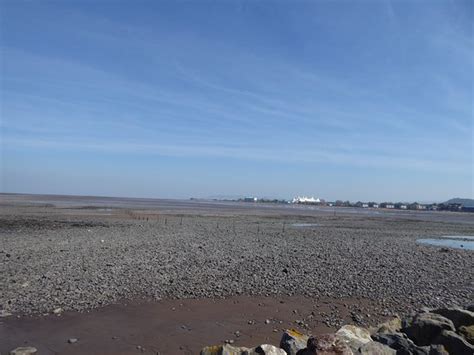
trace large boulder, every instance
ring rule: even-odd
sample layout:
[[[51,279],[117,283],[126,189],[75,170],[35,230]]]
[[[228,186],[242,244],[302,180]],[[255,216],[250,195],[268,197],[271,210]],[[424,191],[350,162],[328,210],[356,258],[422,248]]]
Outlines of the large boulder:
[[[19,347],[15,349],[11,351],[10,350],[10,355],[30,355],[37,354],[37,349],[33,347]]]
[[[276,346],[266,344],[258,346],[254,348],[238,347],[234,347],[230,345],[226,344],[227,345],[215,346],[211,346],[203,348],[200,353],[202,355],[286,355],[286,352],[282,349],[275,347]]]
[[[435,344],[437,345],[431,345],[429,349],[429,355],[450,355],[446,350],[443,345],[439,344]]]
[[[433,341],[434,344],[439,344],[443,345],[446,350],[451,354],[460,355],[474,355],[474,345],[469,343],[461,336],[457,334],[453,331],[443,330]]]
[[[396,350],[389,347],[378,342],[373,341],[368,343],[367,343],[360,347],[357,352],[353,354],[360,355],[396,355],[397,351]]]
[[[296,355],[353,355],[352,350],[340,339],[333,334],[326,334],[316,337],[309,337],[306,348],[298,351]]]
[[[458,332],[461,335],[466,339],[469,343],[474,345],[474,325],[470,325],[472,326],[463,326],[459,327]]]
[[[414,316],[412,320],[407,327],[403,328],[402,330],[418,346],[425,346],[430,345],[437,336],[444,330],[456,331],[452,321],[438,314],[432,313],[419,313]]]
[[[397,355],[428,355],[430,350],[420,347],[416,346],[405,334],[401,333],[395,333],[393,334],[376,334],[372,336],[375,341],[387,346],[395,350]]]
[[[336,333],[336,337],[343,341],[353,352],[357,351],[360,347],[367,343],[372,342],[372,339],[368,330],[363,328],[352,325],[345,325],[339,329]]]
[[[370,329],[371,334],[382,333],[395,333],[400,332],[400,331],[402,327],[402,322],[400,317],[397,316],[393,318],[388,320],[383,323],[382,323],[377,326]]]
[[[280,348],[284,349],[288,355],[295,355],[298,351],[306,348],[309,336],[303,334],[293,329],[287,329],[283,334],[280,343]]]
[[[456,329],[462,326],[469,326],[474,325],[474,312],[473,312],[459,308],[442,308],[431,311],[434,313],[441,315],[446,318],[452,321]]]

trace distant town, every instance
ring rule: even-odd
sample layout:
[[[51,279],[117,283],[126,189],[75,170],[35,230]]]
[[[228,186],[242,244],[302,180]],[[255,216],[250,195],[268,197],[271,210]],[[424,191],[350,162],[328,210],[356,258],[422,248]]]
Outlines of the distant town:
[[[342,207],[382,209],[407,210],[426,211],[440,211],[463,212],[474,212],[474,200],[470,199],[465,199],[455,198],[442,203],[428,203],[430,204],[414,202],[410,203],[404,202],[375,202],[371,201],[367,202],[359,201],[355,202],[339,200],[333,201],[328,201],[319,198],[302,196],[297,196],[291,200],[277,199],[270,199],[254,197],[248,197],[230,200],[230,201],[253,203],[268,203],[291,204],[297,204],[312,205],[332,207]]]

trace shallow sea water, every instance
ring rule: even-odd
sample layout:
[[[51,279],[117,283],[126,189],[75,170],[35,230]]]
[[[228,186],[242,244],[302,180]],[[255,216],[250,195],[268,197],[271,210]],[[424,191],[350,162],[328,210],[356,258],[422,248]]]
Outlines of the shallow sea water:
[[[442,236],[438,238],[426,238],[418,239],[417,242],[421,244],[431,245],[435,246],[453,248],[468,250],[474,250],[474,236]]]

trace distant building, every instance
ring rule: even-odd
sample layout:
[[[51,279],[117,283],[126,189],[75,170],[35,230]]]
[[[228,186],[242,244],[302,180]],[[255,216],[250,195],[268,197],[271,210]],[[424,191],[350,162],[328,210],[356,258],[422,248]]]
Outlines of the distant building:
[[[322,201],[318,198],[302,196],[298,196],[298,197],[293,198],[292,203],[311,204],[320,204]]]
[[[375,203],[370,207],[375,208],[379,208],[379,204]]]
[[[256,197],[246,197],[242,200],[245,202],[257,202],[258,200],[258,198]]]

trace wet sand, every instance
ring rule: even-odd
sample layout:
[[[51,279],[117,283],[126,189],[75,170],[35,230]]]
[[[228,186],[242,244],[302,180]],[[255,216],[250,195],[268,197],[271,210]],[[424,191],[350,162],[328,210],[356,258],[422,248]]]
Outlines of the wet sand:
[[[234,340],[236,345],[247,346],[265,343],[278,344],[283,329],[293,328],[316,334],[322,334],[335,329],[324,325],[324,317],[320,313],[327,314],[337,311],[342,318],[351,323],[350,309],[356,306],[370,309],[370,302],[366,300],[344,299],[316,299],[301,297],[254,297],[240,296],[220,300],[204,299],[198,300],[190,299],[115,305],[84,313],[66,312],[59,316],[55,315],[0,319],[0,353],[6,353],[19,345],[36,347],[41,355],[58,354],[172,354],[197,354],[202,347],[212,344],[220,344],[227,340]],[[294,321],[303,319],[307,327],[302,327]],[[67,342],[71,337],[79,340],[74,345]],[[383,315],[373,315],[374,319],[382,319]],[[237,330],[241,336],[236,336]]]

